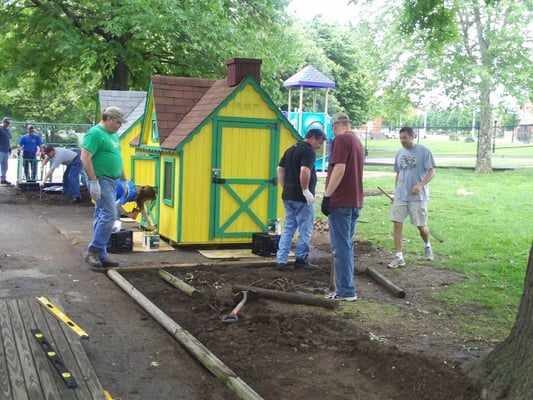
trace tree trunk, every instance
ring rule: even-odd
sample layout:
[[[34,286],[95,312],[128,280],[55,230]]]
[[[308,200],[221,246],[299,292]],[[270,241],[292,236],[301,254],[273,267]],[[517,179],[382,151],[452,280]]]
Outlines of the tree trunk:
[[[116,64],[110,77],[105,78],[104,85],[106,90],[128,90],[128,80],[129,74],[127,64],[122,60],[117,60]]]
[[[482,399],[487,400],[505,399],[510,400],[528,400],[532,398],[533,390],[533,262],[533,242],[530,251],[525,281],[524,293],[521,299],[515,323],[508,337],[486,356],[472,365],[466,373],[483,387],[482,394]]]
[[[475,171],[478,173],[492,173],[491,148],[491,136],[492,116],[490,102],[490,91],[486,82],[481,82],[480,87],[480,132],[478,141],[476,165]]]

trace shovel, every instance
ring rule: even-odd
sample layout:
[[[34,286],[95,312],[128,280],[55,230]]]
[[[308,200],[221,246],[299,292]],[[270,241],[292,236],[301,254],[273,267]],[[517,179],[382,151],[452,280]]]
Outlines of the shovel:
[[[242,298],[240,301],[230,313],[223,316],[222,321],[224,323],[229,324],[238,322],[238,317],[237,315],[239,311],[244,305],[247,301],[248,293],[247,291],[242,291]]]

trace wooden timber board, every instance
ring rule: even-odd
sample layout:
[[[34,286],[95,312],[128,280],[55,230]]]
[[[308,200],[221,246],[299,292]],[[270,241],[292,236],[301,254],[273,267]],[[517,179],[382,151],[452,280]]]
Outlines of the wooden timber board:
[[[0,299],[0,399],[5,400],[97,400],[105,400],[104,391],[84,350],[79,336],[65,323],[59,320],[40,304],[37,299]],[[39,329],[61,359],[78,384],[77,388],[68,388],[65,382],[48,358],[44,350],[31,333],[31,329]],[[53,304],[67,314],[66,310],[62,309],[57,300],[51,299]]]

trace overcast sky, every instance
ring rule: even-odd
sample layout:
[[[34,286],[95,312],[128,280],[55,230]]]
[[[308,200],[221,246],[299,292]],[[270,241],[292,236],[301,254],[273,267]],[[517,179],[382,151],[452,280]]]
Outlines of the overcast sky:
[[[348,0],[292,0],[288,8],[291,13],[304,21],[311,20],[314,16],[319,14],[323,15],[326,20],[333,21],[344,22],[356,17],[357,13],[357,7],[348,4]]]

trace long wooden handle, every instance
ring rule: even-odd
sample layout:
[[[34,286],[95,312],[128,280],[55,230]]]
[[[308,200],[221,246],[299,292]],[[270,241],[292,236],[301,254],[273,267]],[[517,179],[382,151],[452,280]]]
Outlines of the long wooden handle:
[[[334,257],[332,252],[331,259],[331,263],[329,281],[329,290],[332,292],[336,290],[336,279],[335,262]]]
[[[390,195],[380,187],[379,186],[377,187],[379,191],[383,193],[385,195],[392,201],[394,200],[392,196]]]

